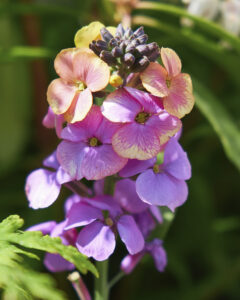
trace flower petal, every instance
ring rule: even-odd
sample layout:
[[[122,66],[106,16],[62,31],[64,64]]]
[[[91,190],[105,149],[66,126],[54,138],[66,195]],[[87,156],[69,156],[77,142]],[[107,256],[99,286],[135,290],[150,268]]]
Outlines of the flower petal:
[[[113,148],[120,156],[132,159],[146,160],[151,158],[157,155],[160,150],[160,141],[159,137],[155,133],[155,129],[149,128],[148,124],[141,124],[133,123],[131,124],[126,124],[117,131],[112,138],[112,142]]]
[[[173,176],[178,179],[187,180],[191,178],[191,165],[186,154],[179,143],[175,139],[171,139],[167,144],[165,149],[164,158],[164,168],[166,172],[167,172]]]
[[[130,254],[135,254],[143,250],[144,246],[144,240],[143,236],[136,223],[133,217],[129,215],[124,215],[122,216],[121,216],[117,224],[117,228],[121,239],[124,243],[126,245],[127,249]]]
[[[64,169],[60,166],[57,171],[56,174],[56,181],[60,184],[62,185],[63,184],[71,181],[72,179],[70,175],[64,171]]]
[[[88,180],[98,180],[103,178],[107,176],[110,176],[120,171],[124,167],[127,162],[126,158],[121,157],[115,153],[111,145],[105,145],[107,144],[96,147],[86,147],[84,151],[85,151],[84,159],[83,159],[81,167],[83,176]]]
[[[130,177],[135,175],[141,173],[154,165],[156,161],[156,157],[146,160],[129,159],[128,162],[124,168],[119,172],[119,176],[124,177]]]
[[[57,198],[60,192],[61,186],[56,180],[56,176],[55,173],[44,169],[38,169],[29,174],[26,181],[25,190],[29,202],[29,206],[33,208],[34,209],[44,208],[50,206]]]
[[[178,76],[176,75],[180,74],[181,70],[182,67],[180,58],[178,56],[175,51],[169,48],[161,48],[161,58],[164,65],[168,73],[168,77],[172,78],[173,77]]]
[[[159,97],[164,97],[168,95],[169,91],[166,82],[167,76],[167,72],[161,65],[157,63],[151,62],[147,68],[140,74],[140,77],[142,81],[142,83],[146,90],[152,94]]]
[[[192,91],[192,84],[190,76],[187,74],[182,73],[175,77],[171,80],[171,85],[169,91],[170,91],[169,95],[165,98],[163,100],[164,108],[171,114],[178,117],[179,118],[181,118],[186,114],[190,113],[194,105],[194,97]]]
[[[58,160],[64,171],[68,173],[72,179],[74,179],[79,180],[83,178],[81,165],[85,154],[84,152],[86,147],[85,143],[75,143],[66,141],[62,141],[59,145],[57,149],[57,154]]]
[[[169,207],[172,210],[181,205],[187,200],[188,193],[188,189],[185,181],[176,179],[170,175],[163,173],[155,174],[152,170],[148,170],[138,176],[136,183],[136,191],[142,201],[149,204]]]
[[[53,152],[53,153],[46,158],[44,159],[43,164],[46,167],[52,168],[56,170],[60,167],[58,166],[60,166],[56,156],[56,151]]]
[[[121,269],[125,274],[129,274],[134,270],[136,266],[140,261],[144,255],[146,253],[142,252],[141,252],[134,255],[130,255],[125,256],[121,262]]]
[[[91,206],[85,203],[79,202],[74,204],[73,204],[68,214],[66,226],[64,229],[67,230],[73,228],[87,225],[93,222],[98,219],[103,219],[103,216],[101,210]]]
[[[74,85],[67,83],[60,78],[52,81],[49,86],[47,92],[47,100],[53,111],[57,115],[65,113],[69,108],[74,98],[76,93],[76,89]]]
[[[74,66],[74,73],[76,78],[80,81],[84,82],[91,91],[94,92],[104,89],[108,85],[110,75],[110,71],[108,65],[97,56],[89,49],[80,49],[75,55],[73,60]]]
[[[69,271],[73,270],[75,267],[74,265],[63,258],[59,255],[57,254],[47,253],[44,259],[44,264],[47,269],[52,272],[56,272]]]
[[[167,264],[167,256],[166,252],[162,246],[162,241],[158,239],[154,239],[153,241],[147,244],[147,249],[153,257],[155,264],[156,267],[159,272],[163,272]]]
[[[140,105],[138,101],[129,94],[126,89],[120,88],[109,94],[103,103],[102,108],[102,113],[106,118],[112,122],[119,122],[123,123],[135,121],[134,120],[137,114],[138,113],[142,110],[142,106]]]
[[[93,21],[95,22],[91,22],[90,24],[79,29],[75,35],[74,40],[76,47],[81,48],[88,48],[90,43],[94,40],[96,40],[101,39],[100,30],[100,29],[104,27],[105,26],[101,23],[97,21]]]
[[[69,83],[73,82],[74,81],[73,64],[73,58],[77,50],[76,48],[69,48],[61,51],[56,57],[54,63],[54,67],[56,71],[56,72],[59,76],[60,77]]]
[[[88,257],[92,257],[98,261],[102,261],[107,259],[114,251],[116,243],[114,234],[110,228],[97,221],[96,221],[83,228],[79,233],[76,245],[79,251]]]
[[[56,225],[57,223],[54,221],[49,221],[45,222],[32,226],[27,229],[27,231],[41,231],[43,235],[49,234],[53,229]]]
[[[136,192],[136,185],[134,181],[129,179],[125,179],[118,181],[115,186],[114,197],[124,210],[125,210],[131,213],[139,213],[148,209],[149,205],[146,204],[141,201]]]
[[[69,141],[76,142],[84,141],[85,142],[91,137],[95,136],[95,134],[98,128],[103,120],[103,117],[99,106],[93,105],[90,110],[86,117],[81,121],[73,124],[70,124],[62,130],[61,138],[62,138]]]
[[[91,109],[93,102],[93,97],[91,92],[87,87],[86,89],[80,92],[76,93],[71,105],[67,111],[65,112],[64,116],[67,122],[72,123],[83,120]]]

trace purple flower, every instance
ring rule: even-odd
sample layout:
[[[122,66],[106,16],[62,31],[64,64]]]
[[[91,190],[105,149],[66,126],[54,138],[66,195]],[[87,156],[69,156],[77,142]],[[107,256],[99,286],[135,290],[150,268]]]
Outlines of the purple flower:
[[[165,148],[163,164],[157,164],[155,159],[149,160],[144,162],[136,160],[129,160],[128,164],[121,170],[120,175],[124,177],[129,176],[133,176],[141,172],[136,181],[136,192],[142,201],[149,204],[169,207],[172,211],[177,207],[181,205],[186,201],[188,194],[188,188],[185,181],[191,178],[191,166],[186,153],[184,151],[176,139],[172,138],[167,144]]]
[[[68,125],[62,132],[62,138],[64,139],[57,148],[57,156],[60,163],[64,170],[71,175],[71,178],[79,180],[84,177],[89,180],[98,180],[116,173],[127,163],[127,159],[119,156],[112,148],[112,137],[115,132],[119,128],[119,124],[114,124],[110,122],[102,116],[99,106],[93,106],[91,110],[83,121]]]
[[[167,262],[167,256],[165,251],[163,247],[162,246],[162,241],[158,239],[154,239],[152,242],[148,243],[145,244],[145,247],[141,252],[134,255],[128,255],[122,260],[121,265],[121,269],[124,273],[128,274],[131,273],[136,266],[143,257],[144,255],[148,253],[149,254],[153,257],[155,264],[156,267],[159,272],[163,272],[166,266]]]
[[[115,234],[118,231],[120,237],[126,246],[129,253],[131,254],[135,254],[141,251],[144,246],[144,238],[135,221],[131,215],[126,215],[112,197],[108,196],[99,196],[92,199],[84,198],[80,202],[73,204],[68,214],[65,230],[81,226],[85,226],[80,232],[77,239],[76,245],[80,252],[99,261],[106,260],[114,251],[116,244]]]
[[[102,112],[105,117],[112,122],[118,122],[123,124],[114,134],[112,138],[112,144],[114,149],[120,156],[133,159],[146,160],[156,156],[161,150],[161,146],[167,142],[181,127],[181,121],[177,118],[168,114],[163,108],[161,99],[159,98],[133,88],[125,87],[126,88],[119,89],[110,94],[103,103],[102,108]]]
[[[25,191],[27,197],[29,202],[29,206],[34,209],[45,208],[51,205],[57,198],[59,194],[61,189],[61,185],[72,180],[70,177],[62,168],[59,164],[56,157],[56,152],[55,152],[43,161],[43,166],[53,169],[57,171],[52,171],[45,169],[41,168],[34,171],[29,174],[26,180]]]
[[[55,221],[49,221],[47,222],[41,223],[36,225],[29,228],[28,227],[28,231],[41,231],[44,235],[48,234],[52,237],[60,237],[64,245],[70,245],[75,246],[77,236],[77,232],[75,229],[65,230],[64,229],[66,225],[66,221],[57,224]],[[63,258],[59,255],[57,254],[47,253],[44,259],[44,263],[47,269],[52,272],[69,271],[75,269],[74,265]]]

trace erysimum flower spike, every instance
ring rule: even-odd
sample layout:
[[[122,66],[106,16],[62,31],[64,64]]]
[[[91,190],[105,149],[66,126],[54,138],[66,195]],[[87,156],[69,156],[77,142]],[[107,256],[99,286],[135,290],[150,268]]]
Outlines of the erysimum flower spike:
[[[57,56],[54,63],[55,69],[60,78],[53,80],[48,88],[47,95],[47,99],[54,113],[58,115],[64,114],[64,117],[67,122],[73,123],[84,119],[92,106],[93,100],[92,92],[100,91],[108,85],[110,73],[108,65],[100,59],[89,49],[85,49],[70,48],[61,51]]]
[[[181,72],[182,64],[181,66],[181,61],[177,54],[172,49],[166,48],[161,48],[161,57],[164,67],[157,63],[151,63],[144,72],[142,72],[140,76],[142,81],[143,86],[150,92],[154,95],[159,97],[163,97],[163,105],[166,110],[171,114],[180,118],[187,114],[192,110],[194,103],[194,97],[192,91],[192,84],[191,79],[189,75]]]

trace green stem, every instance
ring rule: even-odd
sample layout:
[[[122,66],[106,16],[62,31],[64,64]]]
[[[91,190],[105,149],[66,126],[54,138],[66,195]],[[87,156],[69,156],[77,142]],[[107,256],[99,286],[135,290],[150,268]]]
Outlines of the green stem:
[[[106,260],[104,261],[96,262],[96,267],[99,273],[99,278],[95,278],[95,300],[108,300],[109,293],[108,278],[108,260]]]
[[[121,271],[122,272],[120,272],[109,282],[108,286],[109,290],[120,280],[126,275],[125,273]]]

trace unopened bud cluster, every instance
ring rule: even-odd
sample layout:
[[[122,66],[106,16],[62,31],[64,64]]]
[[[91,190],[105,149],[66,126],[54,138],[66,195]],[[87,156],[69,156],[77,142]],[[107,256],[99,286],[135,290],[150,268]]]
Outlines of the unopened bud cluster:
[[[150,62],[154,62],[159,56],[159,48],[156,42],[147,44],[148,36],[144,32],[143,26],[139,28],[133,32],[130,28],[124,29],[121,24],[117,27],[115,36],[112,35],[105,27],[100,30],[102,40],[96,40],[92,41],[89,46],[91,50],[110,66],[115,67],[117,70],[121,68],[122,70],[130,72],[138,72],[142,71],[147,68]]]

